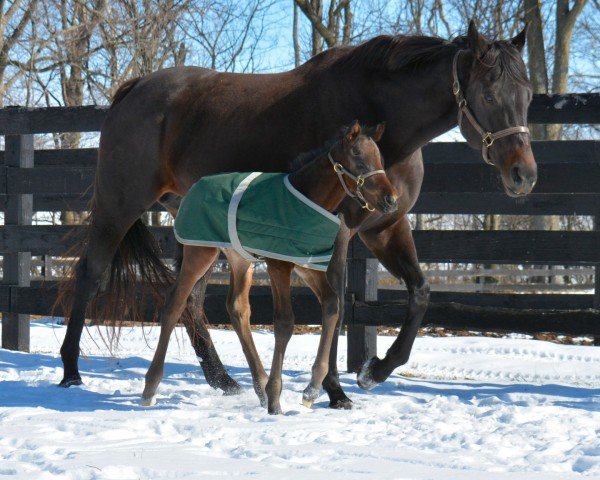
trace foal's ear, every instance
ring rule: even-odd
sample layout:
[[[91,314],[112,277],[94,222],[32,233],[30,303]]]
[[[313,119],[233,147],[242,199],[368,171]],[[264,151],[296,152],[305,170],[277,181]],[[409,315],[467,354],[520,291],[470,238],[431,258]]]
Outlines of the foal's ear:
[[[525,44],[528,30],[529,26],[529,22],[527,22],[524,27],[522,31],[513,38],[511,39],[511,43],[517,48],[519,52],[522,52],[523,48]]]
[[[354,143],[360,134],[361,132],[361,128],[359,123],[356,119],[346,130],[344,137],[350,143]]]
[[[385,130],[385,122],[380,122],[375,128],[375,130],[371,137],[375,142],[379,142],[381,139]]]
[[[488,40],[482,35],[478,32],[476,24],[472,18],[469,23],[468,32],[467,36],[470,49],[474,52],[477,58],[480,58],[487,52],[489,44]]]

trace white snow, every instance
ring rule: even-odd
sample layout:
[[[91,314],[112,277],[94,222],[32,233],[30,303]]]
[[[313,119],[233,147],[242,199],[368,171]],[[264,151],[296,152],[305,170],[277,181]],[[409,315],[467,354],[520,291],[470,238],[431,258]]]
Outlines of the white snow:
[[[65,390],[55,387],[62,372],[58,351],[66,329],[47,320],[31,324],[32,354],[0,350],[0,477],[26,479],[98,479],[221,478],[226,476],[293,479],[538,479],[600,478],[600,347],[558,345],[526,339],[462,338],[418,338],[409,364],[396,372],[386,383],[367,393],[357,388],[354,374],[342,374],[342,384],[355,403],[352,411],[328,410],[326,396],[322,394],[311,411],[301,406],[301,393],[306,385],[319,338],[315,335],[293,336],[284,367],[283,416],[268,416],[251,390],[250,376],[236,337],[232,331],[212,330],[212,335],[221,357],[234,377],[248,389],[240,396],[226,397],[208,387],[199,371],[192,349],[180,329],[171,344],[156,407],[146,409],[138,406],[144,378],[157,338],[159,328],[145,329],[148,346],[140,328],[124,328],[118,358],[109,356],[96,327],[84,333],[82,346],[86,356],[79,362],[85,385]],[[269,332],[258,332],[254,335],[265,365],[269,365],[274,340]],[[379,337],[379,352],[384,353],[394,338]],[[345,337],[340,338],[340,369],[345,365]]]

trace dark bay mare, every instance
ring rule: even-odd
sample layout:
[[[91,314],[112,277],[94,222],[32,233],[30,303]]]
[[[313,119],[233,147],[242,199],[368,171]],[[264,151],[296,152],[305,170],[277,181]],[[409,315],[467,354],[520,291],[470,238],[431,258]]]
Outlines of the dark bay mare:
[[[282,387],[282,368],[286,347],[293,333],[294,319],[291,296],[291,275],[294,269],[317,296],[322,308],[322,333],[312,370],[312,378],[303,393],[303,404],[309,408],[318,396],[322,382],[329,370],[329,357],[338,319],[340,301],[344,292],[334,290],[336,272],[344,268],[346,254],[339,251],[347,240],[348,230],[332,213],[347,195],[353,198],[370,212],[391,213],[397,209],[396,191],[386,177],[375,141],[379,140],[384,130],[382,123],[369,135],[370,129],[362,129],[357,122],[318,150],[299,157],[295,163],[299,167],[288,175],[271,175],[270,190],[289,181],[290,196],[303,195],[302,206],[309,200],[310,216],[325,217],[332,227],[329,243],[332,248],[328,265],[306,265],[306,257],[293,259],[295,263],[283,260],[280,253],[264,253],[273,293],[273,318],[275,341],[271,370],[267,376],[253,341],[250,326],[250,309],[249,296],[252,279],[253,257],[243,247],[223,248],[230,267],[230,277],[227,306],[232,325],[239,337],[252,374],[254,388],[263,406],[267,407],[270,414],[282,414],[280,399]],[[171,334],[187,304],[187,299],[197,282],[210,268],[219,254],[219,248],[212,242],[203,243],[195,237],[189,241],[183,240],[183,262],[172,291],[168,295],[161,316],[161,333],[153,360],[147,373],[141,404],[148,406],[154,405],[157,388],[162,378],[165,358]],[[206,177],[193,188],[192,195],[200,189],[211,192],[197,201],[188,195],[179,215],[195,222],[206,220],[205,204],[219,202],[223,191],[223,183],[243,176],[237,173]],[[305,235],[318,234],[322,224],[311,230],[304,221],[301,229]],[[272,221],[266,231],[254,232],[254,239],[265,235],[272,240]],[[270,178],[264,175],[256,173],[247,175],[240,183],[245,190],[244,182],[250,178]],[[287,209],[290,215],[300,215],[297,204],[293,203]],[[250,199],[246,208],[268,208],[262,203],[258,205]],[[272,198],[267,190],[259,199]],[[182,218],[178,218],[175,227],[181,226]],[[224,205],[235,201],[235,194]]]
[[[428,304],[429,286],[420,268],[407,214],[418,198],[424,172],[420,147],[460,123],[462,135],[498,170],[508,196],[528,195],[536,182],[537,170],[525,124],[532,93],[520,53],[525,43],[526,29],[508,41],[490,41],[480,34],[471,21],[467,35],[450,41],[424,36],[379,36],[358,46],[332,48],[291,71],[265,75],[220,73],[201,68],[183,67],[164,70],[125,83],[118,90],[102,128],[88,236],[71,281],[64,285],[62,300],[69,322],[61,353],[64,369],[63,386],[82,383],[78,370],[79,343],[88,304],[103,283],[103,294],[115,313],[134,315],[136,302],[121,295],[135,286],[136,272],[155,286],[158,293],[172,283],[172,273],[162,264],[152,237],[139,218],[158,199],[172,212],[176,211],[178,198],[201,176],[230,171],[284,171],[290,158],[323,143],[339,126],[357,119],[364,124],[386,123],[386,131],[378,145],[385,160],[386,174],[398,192],[398,209],[392,214],[375,213],[363,222],[367,213],[354,200],[346,199],[339,207],[352,236],[357,234],[390,273],[405,282],[409,296],[407,317],[398,336],[383,359],[372,359],[360,376],[362,388],[384,381],[396,367],[406,363]],[[203,315],[196,302],[185,324],[209,384],[232,393],[239,387],[225,372],[203,322]],[[332,407],[349,408],[351,404],[339,385],[336,360],[338,340],[334,340],[331,350],[329,371],[323,382]],[[108,281],[102,282],[103,274],[109,270]]]

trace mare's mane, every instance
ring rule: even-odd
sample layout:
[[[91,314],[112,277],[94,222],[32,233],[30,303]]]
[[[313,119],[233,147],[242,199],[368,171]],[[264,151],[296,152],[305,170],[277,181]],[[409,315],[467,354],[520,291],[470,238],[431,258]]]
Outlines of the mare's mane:
[[[413,35],[381,35],[353,47],[337,47],[323,53],[323,61],[327,58],[328,51],[332,56],[331,67],[343,69],[362,68],[372,71],[378,71],[385,70],[395,72],[410,68],[416,68],[425,67],[444,58],[452,57],[458,50],[468,50],[468,41],[466,36],[459,36],[450,41],[437,37]],[[487,51],[476,63],[474,73],[475,78],[479,78],[488,73],[492,68],[497,73],[497,77],[505,76],[520,84],[528,86],[529,82],[520,53],[510,41],[497,40],[491,42]]]

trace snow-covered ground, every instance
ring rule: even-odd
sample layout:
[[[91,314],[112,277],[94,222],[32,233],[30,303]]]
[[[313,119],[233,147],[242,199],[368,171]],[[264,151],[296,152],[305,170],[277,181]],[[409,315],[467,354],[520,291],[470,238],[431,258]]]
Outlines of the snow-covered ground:
[[[409,364],[371,392],[358,390],[354,375],[343,373],[342,384],[356,405],[352,411],[330,411],[323,395],[311,411],[300,406],[301,392],[307,382],[318,339],[315,335],[293,336],[284,369],[283,416],[271,417],[260,406],[250,387],[250,376],[233,331],[212,331],[218,350],[233,376],[248,388],[245,394],[226,398],[206,385],[188,342],[179,330],[171,344],[157,406],[143,409],[138,403],[145,373],[153,353],[139,328],[124,329],[118,358],[109,356],[95,327],[84,334],[82,345],[86,355],[80,363],[85,385],[64,390],[54,386],[61,378],[60,360],[57,354],[66,328],[42,320],[32,325],[32,353],[28,354],[0,350],[0,477],[31,479],[106,479],[219,478],[226,476],[287,479],[543,479],[600,478],[600,348],[558,345],[526,339],[460,338],[418,338]],[[271,333],[258,332],[254,335],[265,364],[269,365],[273,342]],[[159,329],[145,329],[147,342],[154,347]],[[393,338],[379,337],[379,350],[384,353]],[[345,353],[345,338],[341,339],[340,351]],[[340,355],[340,368],[346,363]]]

